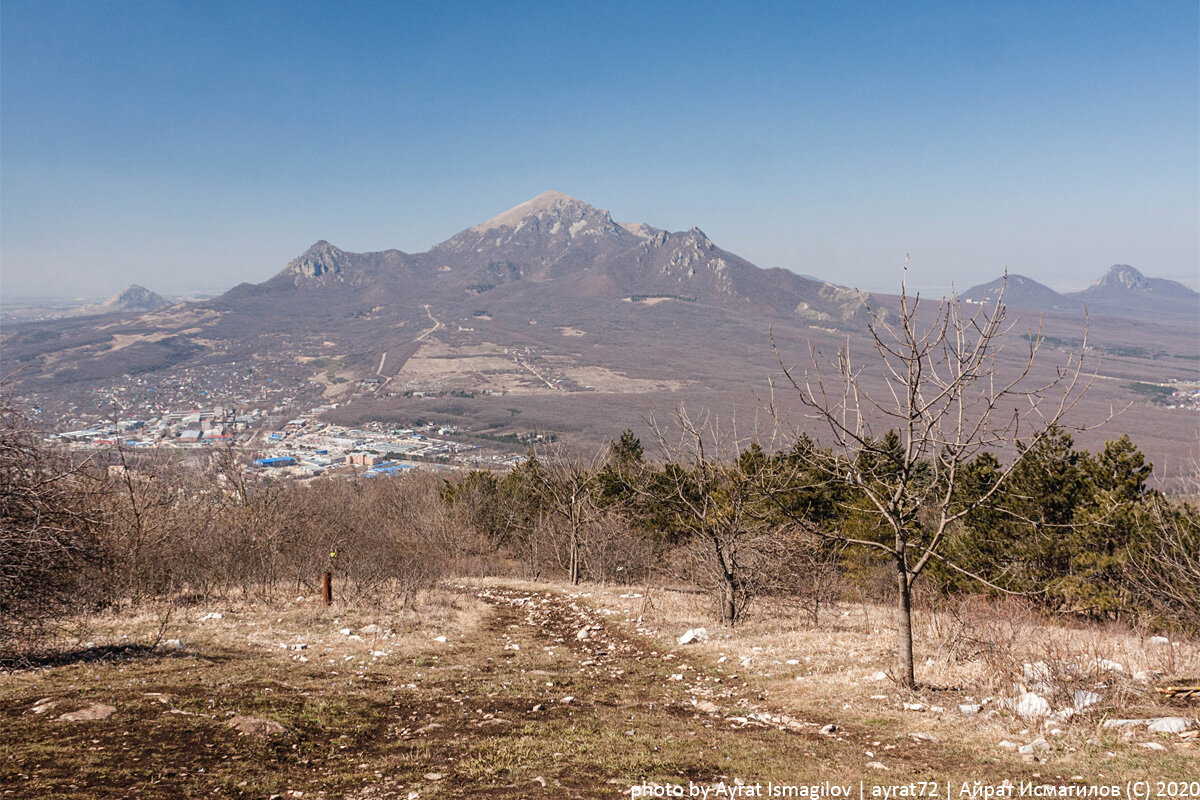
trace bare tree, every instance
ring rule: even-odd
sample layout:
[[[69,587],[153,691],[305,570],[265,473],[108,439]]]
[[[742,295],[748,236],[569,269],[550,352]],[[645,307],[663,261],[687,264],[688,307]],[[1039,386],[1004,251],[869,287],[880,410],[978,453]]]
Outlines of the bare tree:
[[[658,509],[668,526],[682,533],[693,554],[693,576],[713,592],[722,624],[735,625],[742,617],[769,574],[766,563],[779,549],[782,533],[778,514],[764,504],[762,477],[770,472],[767,455],[752,440],[738,441],[736,434],[726,434],[714,418],[706,414],[695,420],[682,406],[675,414],[675,424],[669,432],[650,421],[666,463],[639,489]]]
[[[581,450],[571,448],[561,443],[556,443],[543,452],[541,460],[543,466],[537,488],[542,500],[542,507],[561,526],[566,538],[567,571],[570,582],[574,585],[579,583],[582,577],[584,553],[591,543],[590,539],[597,531],[597,523],[602,515],[597,503],[598,471],[605,452],[586,454]]]
[[[907,262],[899,300],[898,318],[891,322],[876,310],[868,327],[868,362],[856,359],[847,343],[830,358],[811,345],[806,369],[787,365],[777,345],[771,341],[786,381],[801,403],[830,434],[835,458],[809,458],[806,468],[825,471],[829,478],[850,484],[875,522],[875,535],[816,529],[818,534],[885,554],[894,564],[897,593],[897,680],[906,687],[915,687],[912,636],[912,587],[932,560],[986,583],[985,579],[950,562],[939,551],[962,518],[995,498],[1025,454],[1064,421],[1096,376],[1085,372],[1086,328],[1082,348],[1043,378],[1035,368],[1043,341],[1040,329],[1020,342],[1028,346],[1013,359],[1001,360],[1016,322],[1008,323],[1002,288],[991,303],[967,304],[955,295],[941,299],[931,313],[921,308],[920,297],[907,294]],[[994,450],[1012,451],[1017,440],[1027,445],[1014,451],[1010,461],[985,476],[968,499],[961,492],[964,468],[979,454]],[[873,384],[867,362],[882,369],[882,385]]]

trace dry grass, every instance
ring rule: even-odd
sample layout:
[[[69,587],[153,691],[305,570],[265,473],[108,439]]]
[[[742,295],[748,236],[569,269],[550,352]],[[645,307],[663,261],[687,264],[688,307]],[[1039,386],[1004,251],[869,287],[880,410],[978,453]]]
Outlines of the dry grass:
[[[1121,736],[1101,726],[1107,718],[1200,717],[1197,701],[1168,701],[1153,687],[1200,675],[1200,642],[1173,638],[1169,645],[1151,644],[1148,636],[1122,625],[1073,624],[1044,618],[1022,603],[971,598],[915,615],[915,653],[919,691],[902,690],[891,676],[896,641],[892,608],[866,603],[841,603],[824,613],[819,627],[808,624],[804,615],[762,602],[745,624],[732,629],[716,626],[707,597],[686,592],[640,587],[589,587],[583,596],[637,633],[667,648],[688,628],[706,627],[710,640],[687,646],[687,652],[710,662],[718,673],[734,673],[760,687],[762,696],[788,713],[870,724],[881,731],[925,734],[966,744],[980,761],[1017,756],[997,747],[1005,739],[1021,745],[1045,736],[1052,749],[1037,756],[1061,769],[1085,773],[1102,765],[1107,771],[1140,770],[1148,752],[1143,742],[1162,743],[1179,755],[1192,776],[1200,770],[1198,742],[1140,732]],[[1005,704],[1026,689],[1042,693],[1055,709],[1074,708],[1075,690],[1094,692],[1103,699],[1069,718],[1025,719]],[[983,712],[964,716],[958,707],[969,704],[982,704]],[[921,711],[905,710],[905,704],[922,704]]]
[[[1035,760],[996,748],[1000,738],[1028,741],[1041,732],[1008,713],[964,717],[955,706],[999,680],[1001,665],[1036,656],[1046,659],[1124,658],[1127,671],[1155,667],[1171,657],[1181,670],[1196,661],[1195,643],[1178,645],[1168,658],[1126,630],[1054,627],[1012,613],[1006,658],[970,654],[963,631],[1000,616],[993,607],[922,615],[921,678],[937,687],[913,696],[873,676],[891,661],[888,610],[860,605],[834,607],[818,629],[789,621],[803,616],[759,614],[735,631],[713,627],[703,597],[658,589],[556,585],[483,580],[426,592],[414,605],[360,608],[303,597],[267,604],[235,599],[186,610],[168,621],[163,639],[181,639],[182,648],[137,653],[103,647],[153,639],[163,620],[152,608],[92,620],[95,646],[82,652],[110,656],[0,674],[0,792],[18,796],[75,797],[312,797],[614,797],[637,781],[712,782],[735,777],[797,783],[828,780],[871,784],[956,779],[1110,782],[1127,777],[1186,778],[1197,774],[1196,744],[1167,737],[1160,752],[1122,741],[1098,726],[1103,715],[1166,711],[1132,681],[1111,679],[1105,708],[1072,721]],[[240,735],[226,724],[237,715],[277,721],[286,733],[268,736]],[[109,720],[65,723],[56,717],[95,703],[109,703],[118,709]],[[673,640],[683,629],[707,626],[711,641],[682,647]],[[764,716],[795,721],[793,728],[744,723]],[[920,700],[930,708],[923,712],[904,711],[901,704]],[[594,631],[585,641],[573,635],[582,624]],[[831,736],[816,732],[826,722],[839,726]]]

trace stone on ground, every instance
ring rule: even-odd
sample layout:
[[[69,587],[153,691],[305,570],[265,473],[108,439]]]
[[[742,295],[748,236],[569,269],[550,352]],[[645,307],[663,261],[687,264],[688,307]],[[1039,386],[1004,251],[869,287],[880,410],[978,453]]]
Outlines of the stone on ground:
[[[83,709],[72,712],[66,713],[58,717],[59,720],[71,722],[84,721],[103,720],[107,719],[116,713],[117,709],[113,706],[100,703],[96,703]]]
[[[278,722],[266,719],[246,716],[235,716],[227,721],[227,725],[242,734],[256,736],[280,735],[286,733],[286,729]]]
[[[1017,701],[1015,709],[1017,714],[1024,718],[1030,718],[1046,716],[1050,715],[1050,703],[1042,696],[1032,692],[1025,692]]]

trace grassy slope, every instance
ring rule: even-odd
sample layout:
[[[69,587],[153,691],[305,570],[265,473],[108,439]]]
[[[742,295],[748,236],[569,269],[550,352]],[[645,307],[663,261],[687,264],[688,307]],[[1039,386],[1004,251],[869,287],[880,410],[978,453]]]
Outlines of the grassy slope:
[[[31,797],[256,797],[303,792],[304,797],[566,797],[616,797],[635,783],[734,780],[797,784],[818,781],[884,783],[929,780],[961,780],[1110,781],[1119,776],[1186,777],[1198,774],[1197,748],[1172,742],[1166,751],[1151,752],[1109,737],[1057,748],[1040,763],[995,749],[996,727],[974,734],[949,716],[903,714],[895,691],[845,678],[834,662],[782,664],[783,650],[827,657],[834,648],[826,635],[749,629],[696,648],[677,647],[662,635],[687,619],[668,599],[620,598],[633,590],[597,589],[583,593],[493,582],[464,587],[436,591],[416,613],[397,610],[366,616],[347,608],[326,609],[309,600],[266,607],[230,606],[221,620],[198,621],[203,611],[192,611],[169,631],[186,641],[184,650],[115,661],[89,661],[0,675],[0,790]],[[843,628],[838,634],[856,669],[879,669],[873,639]],[[288,732],[267,738],[240,735],[225,724],[235,714],[278,720]],[[116,705],[118,713],[104,721],[65,723],[55,717],[94,702]],[[110,636],[145,637],[153,618],[107,619]],[[354,640],[337,631],[370,622],[396,633]],[[765,713],[792,726],[755,724],[752,715]],[[30,711],[44,697],[59,703],[41,715]],[[829,721],[841,727],[833,736],[817,733]],[[937,742],[913,740],[916,731],[933,733]],[[589,639],[575,638],[582,627],[592,627]],[[306,642],[303,652],[280,646]]]

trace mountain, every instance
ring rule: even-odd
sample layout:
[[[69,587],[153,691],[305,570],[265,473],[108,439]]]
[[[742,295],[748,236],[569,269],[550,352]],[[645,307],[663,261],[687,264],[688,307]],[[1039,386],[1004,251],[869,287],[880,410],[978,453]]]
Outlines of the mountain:
[[[609,212],[562,193],[549,191],[461,232],[424,253],[408,254],[398,250],[353,254],[322,240],[313,245],[263,286],[314,290],[335,286],[365,289],[387,285],[404,294],[481,294],[506,285],[511,292],[535,291],[579,298],[653,296],[673,297],[727,307],[771,310],[811,321],[844,322],[866,314],[863,295],[781,269],[765,270],[717,246],[698,228],[673,233],[642,223],[616,223]],[[251,287],[239,287],[238,292],[252,291]]]
[[[110,301],[105,318],[81,317],[13,324],[0,329],[1,374],[14,374],[16,392],[47,415],[82,428],[101,407],[138,419],[215,404],[294,416],[323,405],[329,418],[350,424],[423,420],[452,424],[494,439],[537,429],[602,440],[638,420],[668,420],[683,402],[751,427],[769,425],[767,406],[800,425],[809,417],[778,380],[782,360],[829,356],[848,345],[866,364],[874,350],[867,323],[895,312],[899,298],[871,295],[781,269],[764,269],[721,247],[698,227],[672,232],[641,222],[619,222],[608,211],[559,192],[546,192],[415,254],[395,249],[357,254],[320,239],[262,283],[244,283],[211,300],[187,302],[145,313],[162,299],[132,291]],[[1094,404],[1106,415],[1129,383],[1194,380],[1198,346],[1195,294],[1119,269],[1083,299],[1114,310],[1094,317],[1088,340],[1112,355]],[[1068,353],[1082,336],[1081,299],[1055,293],[1027,277],[1012,275],[1005,299],[1015,307],[1045,308],[1045,340]],[[1192,418],[1179,415],[1135,423],[1158,436],[1164,454],[1195,431]],[[964,298],[987,298],[995,285],[970,289]],[[867,376],[876,391],[888,392],[883,375]],[[1190,321],[1182,325],[1174,307],[1189,309]]]
[[[1130,265],[1120,264],[1113,266],[1087,289],[1066,296],[1087,305],[1089,310],[1120,315],[1154,318],[1174,317],[1195,318],[1200,314],[1200,294],[1180,282],[1157,278],[1149,278]]]
[[[1009,274],[1003,302],[1013,308],[1047,312],[1055,311],[1081,312],[1086,308],[1089,313],[1110,315],[1135,320],[1194,324],[1200,316],[1200,294],[1181,283],[1160,278],[1149,278],[1130,265],[1117,264],[1113,266],[1086,290],[1061,294],[1025,276]],[[1004,281],[999,278],[990,282],[974,286],[962,295],[962,299],[977,303],[995,297]]]
[[[1033,279],[1017,274],[1011,274],[1006,277],[1001,277],[989,282],[972,287],[961,295],[962,300],[974,303],[985,303],[994,301],[1003,288],[1003,302],[1015,308],[1047,311],[1054,310],[1078,309],[1078,304]]]
[[[156,293],[138,285],[134,284],[103,302],[99,304],[81,306],[70,313],[74,316],[92,316],[105,314],[147,312],[169,307],[172,303]]]

